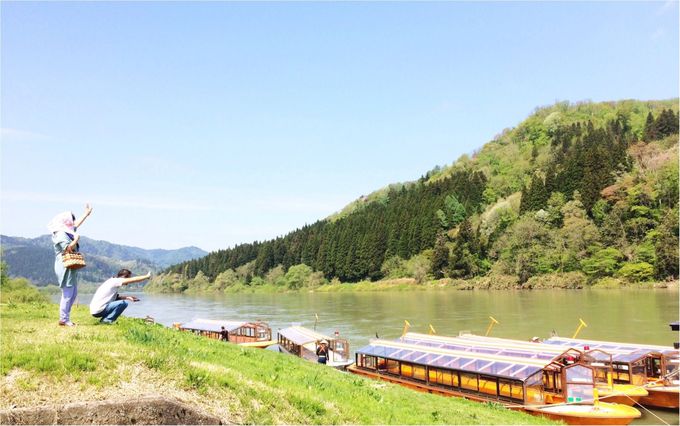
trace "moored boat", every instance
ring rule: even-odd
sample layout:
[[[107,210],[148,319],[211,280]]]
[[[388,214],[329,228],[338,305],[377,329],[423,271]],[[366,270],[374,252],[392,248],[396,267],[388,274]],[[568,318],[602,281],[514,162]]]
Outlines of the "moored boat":
[[[488,353],[500,356],[513,356],[517,357],[542,360],[548,363],[552,362],[556,365],[567,365],[575,363],[584,363],[593,367],[595,372],[595,385],[599,392],[599,399],[608,402],[629,405],[633,405],[649,394],[643,387],[614,383],[607,379],[612,377],[611,356],[601,351],[594,353],[588,353],[572,348],[560,347],[530,343],[526,344],[514,344],[510,342],[499,342],[497,338],[487,340],[481,339],[473,340],[447,336],[421,334],[408,332],[399,340],[409,343],[471,352]],[[559,379],[546,373],[543,378],[546,386],[550,386],[551,382]]]
[[[317,350],[323,342],[327,345],[326,365],[340,369],[344,369],[353,362],[350,357],[349,341],[338,336],[331,337],[300,326],[291,326],[277,331],[278,336],[277,342],[281,351],[294,355],[313,362],[317,362],[320,358],[317,354]]]
[[[571,424],[627,424],[641,415],[633,406],[600,402],[594,397],[594,368],[583,364],[559,365],[544,360],[461,351],[382,340],[375,340],[355,353],[356,363],[347,369],[352,373],[396,383],[412,388],[432,393],[462,397],[477,401],[502,403],[508,408],[559,419]],[[545,373],[559,378],[552,388],[545,386],[543,378]]]
[[[195,334],[214,339],[222,340],[222,332],[226,330],[227,341],[244,346],[263,348],[277,343],[272,340],[271,329],[267,323],[260,321],[244,321],[222,320],[200,319],[194,319],[186,323],[180,324],[176,327],[181,330],[191,332]]]
[[[646,406],[658,408],[676,409],[680,408],[680,382],[678,378],[680,363],[680,352],[672,347],[662,346],[578,339],[572,339],[560,337],[551,337],[543,342],[547,344],[562,346],[567,345],[604,350],[613,354],[612,362],[615,371],[614,380],[619,383],[625,383],[635,385],[643,385],[648,392],[648,396],[640,398],[640,403]],[[646,377],[645,382],[641,383],[637,378],[642,372]]]

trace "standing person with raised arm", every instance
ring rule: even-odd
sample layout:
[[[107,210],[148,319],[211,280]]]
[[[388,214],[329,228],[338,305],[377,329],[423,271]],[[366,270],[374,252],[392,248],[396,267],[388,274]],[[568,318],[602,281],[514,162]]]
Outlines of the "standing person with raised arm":
[[[132,277],[132,272],[126,269],[122,269],[118,272],[117,277],[111,278],[104,282],[96,291],[90,304],[90,313],[96,318],[100,318],[100,323],[105,324],[112,324],[122,313],[128,307],[128,301],[135,302],[140,300],[133,296],[126,296],[118,294],[118,289],[122,286],[146,280],[152,276],[150,272],[142,276]]]
[[[79,247],[78,242],[80,237],[77,232],[79,228],[92,212],[92,207],[86,203],[84,214],[77,220],[71,211],[63,212],[57,215],[48,223],[47,228],[51,232],[55,255],[55,260],[54,269],[62,295],[60,303],[60,313],[59,326],[76,326],[70,319],[70,312],[73,304],[77,296],[77,290],[78,274],[77,269],[70,269],[65,267],[61,256],[65,253],[77,252]]]

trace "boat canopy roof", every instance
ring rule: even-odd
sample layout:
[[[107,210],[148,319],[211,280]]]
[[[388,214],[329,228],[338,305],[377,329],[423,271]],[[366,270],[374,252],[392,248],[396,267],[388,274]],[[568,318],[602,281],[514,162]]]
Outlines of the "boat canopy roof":
[[[577,339],[573,339],[562,337],[551,337],[542,343],[554,345],[576,347],[583,347],[587,346],[591,349],[599,349],[613,354],[618,353],[629,353],[642,351],[651,352],[656,352],[671,356],[679,352],[670,346],[647,345],[643,344],[623,343],[591,340]]]
[[[278,334],[284,337],[294,343],[298,345],[303,345],[308,343],[315,342],[321,340],[327,340],[330,342],[332,338],[323,334],[317,332],[306,328],[301,326],[293,326],[278,330]]]
[[[451,337],[432,335],[427,335],[408,332],[399,341],[406,343],[445,349],[469,352],[482,353],[494,355],[545,360],[549,362],[563,354],[565,350],[555,350],[548,352],[541,351],[540,348],[527,348],[503,347],[503,345],[493,344],[488,345],[483,342],[477,342]]]
[[[490,337],[471,334],[462,334],[456,337],[446,337],[436,336],[441,338],[450,339],[453,341],[458,341],[473,342],[480,345],[492,346],[525,350],[537,351],[547,353],[552,353],[556,356],[561,354],[570,349],[582,352],[584,351],[574,346],[569,346],[561,347],[557,345],[553,345],[536,342],[494,337]]]
[[[182,329],[203,330],[205,331],[220,332],[223,326],[227,331],[231,332],[249,323],[244,321],[215,320],[207,319],[194,319],[186,323],[184,323],[179,327]]]
[[[356,353],[435,367],[453,369],[526,381],[529,377],[541,371],[548,362],[543,361],[468,352],[451,350],[384,340],[373,340],[370,344],[359,349]]]

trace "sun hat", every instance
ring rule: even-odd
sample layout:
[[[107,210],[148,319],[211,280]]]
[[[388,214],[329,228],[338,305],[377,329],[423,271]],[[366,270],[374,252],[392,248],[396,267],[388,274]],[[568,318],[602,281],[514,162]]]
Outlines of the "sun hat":
[[[47,225],[48,230],[53,233],[56,232],[61,231],[72,234],[76,232],[76,229],[74,223],[73,215],[71,211],[66,211],[58,214],[54,217],[52,219]]]

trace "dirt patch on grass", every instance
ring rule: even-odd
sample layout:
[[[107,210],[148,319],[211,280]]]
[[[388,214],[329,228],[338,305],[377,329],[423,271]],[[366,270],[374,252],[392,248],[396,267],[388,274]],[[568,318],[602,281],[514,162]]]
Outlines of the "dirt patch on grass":
[[[221,419],[223,423],[233,423],[234,396],[224,392],[208,397],[189,389],[185,389],[180,378],[164,376],[141,365],[123,365],[117,367],[114,374],[102,377],[99,373],[92,373],[91,377],[103,379],[101,383],[89,383],[88,377],[76,376],[68,376],[56,378],[41,374],[32,374],[20,369],[13,369],[6,377],[0,377],[0,409],[9,410],[51,405],[66,405],[83,401],[102,402],[110,400],[133,401],[141,395],[161,395],[166,398],[188,404]]]
[[[25,408],[4,411],[0,411],[0,423],[21,425],[26,424],[157,424],[169,425],[188,424],[225,424],[220,418],[207,414],[188,405],[173,399],[155,396],[147,396],[128,401],[101,401],[69,404],[57,406]]]

